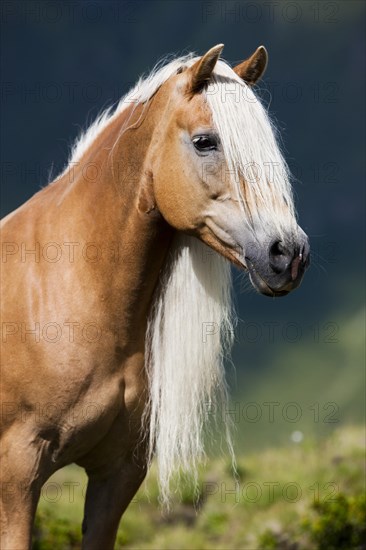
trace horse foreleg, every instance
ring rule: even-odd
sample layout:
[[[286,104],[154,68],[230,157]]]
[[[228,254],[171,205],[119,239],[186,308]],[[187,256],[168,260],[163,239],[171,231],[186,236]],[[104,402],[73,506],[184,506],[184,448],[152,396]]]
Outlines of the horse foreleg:
[[[105,476],[89,472],[89,479],[86,496],[83,526],[83,543],[82,548],[86,550],[113,550],[119,523],[122,515],[133,498],[141,484],[146,474],[146,468],[142,465],[134,462],[132,458],[129,462],[125,461],[121,463],[117,469]]]
[[[35,513],[42,485],[47,476],[42,467],[45,443],[31,443],[25,439],[8,437],[8,441],[2,441],[1,480],[1,542],[0,546],[2,550],[25,550],[31,547],[32,530]]]
[[[19,482],[4,482],[2,485],[1,508],[1,527],[0,548],[3,550],[25,550],[30,548],[35,511],[39,497],[39,491],[35,491],[29,492],[27,487]]]

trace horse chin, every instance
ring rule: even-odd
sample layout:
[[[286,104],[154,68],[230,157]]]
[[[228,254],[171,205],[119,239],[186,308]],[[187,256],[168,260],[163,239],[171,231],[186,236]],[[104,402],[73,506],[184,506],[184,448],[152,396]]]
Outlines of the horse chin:
[[[252,263],[253,262],[247,261],[247,268],[249,272],[249,277],[252,284],[255,289],[261,294],[270,297],[281,297],[287,295],[290,291],[289,289],[277,290],[273,290],[267,283],[259,274]]]

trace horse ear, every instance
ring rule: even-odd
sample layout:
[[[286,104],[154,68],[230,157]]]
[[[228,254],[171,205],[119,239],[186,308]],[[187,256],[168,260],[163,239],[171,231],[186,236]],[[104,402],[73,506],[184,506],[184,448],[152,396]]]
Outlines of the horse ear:
[[[267,51],[264,46],[259,46],[255,52],[246,60],[239,64],[233,69],[237,75],[241,78],[250,86],[254,85],[262,76],[267,66],[268,60],[268,55]]]
[[[190,67],[191,76],[190,74],[189,92],[192,94],[198,93],[206,86],[210,79],[211,75],[223,49],[224,45],[222,44],[218,44],[207,51],[207,53],[203,56]]]

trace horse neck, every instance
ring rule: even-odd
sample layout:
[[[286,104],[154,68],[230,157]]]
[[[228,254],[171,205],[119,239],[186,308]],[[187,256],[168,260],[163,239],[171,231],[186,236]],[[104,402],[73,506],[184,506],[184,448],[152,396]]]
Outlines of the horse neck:
[[[103,295],[108,294],[112,303],[119,304],[123,300],[126,317],[136,319],[136,323],[141,323],[141,319],[146,319],[155,287],[174,233],[154,207],[152,193],[152,182],[146,160],[154,129],[157,123],[157,115],[151,107],[146,110],[140,105],[134,109],[130,106],[113,119],[95,140],[76,165],[75,164],[64,174],[62,179],[70,179],[70,172],[73,171],[71,182],[62,196],[62,201],[71,225],[77,220],[76,234],[84,241],[97,243],[100,249],[112,250],[113,263],[98,262],[91,266],[95,273],[95,279],[103,288]],[[120,132],[126,123],[133,128]],[[91,175],[94,171],[98,178],[88,178],[88,170]],[[115,312],[116,316],[121,316],[120,305]]]

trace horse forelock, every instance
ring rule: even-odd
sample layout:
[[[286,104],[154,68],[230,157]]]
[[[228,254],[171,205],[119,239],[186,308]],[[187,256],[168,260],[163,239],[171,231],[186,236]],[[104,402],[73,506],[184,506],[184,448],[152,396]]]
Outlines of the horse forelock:
[[[247,221],[272,232],[275,228],[279,234],[295,224],[295,216],[289,169],[281,153],[278,141],[277,131],[264,107],[252,88],[245,83],[224,61],[218,61],[213,76],[205,92],[205,96],[212,113],[213,122],[218,132],[235,193],[246,215]]]

